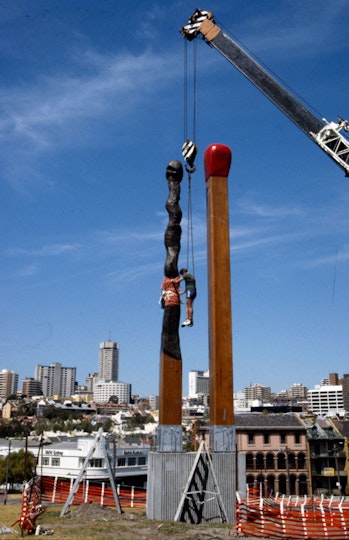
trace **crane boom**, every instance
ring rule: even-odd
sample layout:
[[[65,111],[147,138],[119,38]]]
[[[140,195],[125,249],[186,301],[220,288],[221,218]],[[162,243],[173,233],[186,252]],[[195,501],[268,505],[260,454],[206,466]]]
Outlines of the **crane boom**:
[[[338,118],[338,122],[329,122],[324,119],[320,120],[301,103],[232,39],[225,34],[216,24],[212,12],[197,9],[189,19],[188,24],[184,26],[180,30],[184,37],[190,41],[201,35],[205,41],[218,51],[246,77],[288,117],[296,125],[310,138],[315,142],[345,171],[345,175],[349,177],[349,140],[342,134],[340,130],[349,131],[348,121]]]

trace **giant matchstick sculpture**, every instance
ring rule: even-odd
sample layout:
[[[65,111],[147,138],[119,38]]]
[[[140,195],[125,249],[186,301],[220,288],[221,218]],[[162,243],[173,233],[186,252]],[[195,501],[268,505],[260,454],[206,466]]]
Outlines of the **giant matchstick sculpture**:
[[[231,162],[231,149],[223,144],[213,144],[206,149],[204,156],[207,210],[208,289],[209,345],[210,401],[210,445],[212,450],[218,452],[226,452],[233,451],[235,447],[234,416],[233,407],[233,373],[231,294],[229,222],[228,178]]]
[[[179,339],[180,303],[165,306],[161,338],[159,424],[157,431],[157,446],[149,454],[147,494],[147,514],[150,519],[191,521],[199,523],[204,517],[206,521],[222,521],[234,523],[235,516],[236,468],[235,433],[233,403],[232,358],[232,321],[231,312],[229,219],[228,198],[228,176],[231,159],[231,151],[227,146],[215,144],[208,147],[204,155],[207,209],[208,292],[210,395],[210,452],[201,443],[198,453],[182,452],[182,363]],[[180,162],[170,161],[166,172],[169,188],[169,194],[166,205],[169,215],[169,221],[165,234],[165,243],[167,254],[164,271],[166,280],[170,281],[179,275],[177,266],[180,247],[182,213],[179,206],[182,169]]]
[[[160,451],[168,451],[175,452],[182,451],[182,362],[179,337],[180,305],[178,285],[173,284],[171,280],[178,277],[178,257],[180,252],[182,211],[179,205],[180,195],[180,186],[183,176],[183,169],[180,161],[174,160],[169,162],[166,172],[166,177],[168,181],[169,193],[166,205],[169,216],[169,221],[165,232],[164,241],[166,249],[166,258],[164,268],[164,284],[166,284],[165,302],[161,340],[160,363],[159,422],[158,435],[158,446]]]

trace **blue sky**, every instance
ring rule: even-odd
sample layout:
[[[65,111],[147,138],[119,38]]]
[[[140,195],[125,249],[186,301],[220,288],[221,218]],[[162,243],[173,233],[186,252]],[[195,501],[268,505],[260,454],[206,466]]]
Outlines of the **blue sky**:
[[[160,339],[162,319],[158,301],[165,257],[163,239],[168,217],[165,207],[168,191],[165,173],[168,161],[180,158],[184,140],[183,39],[179,31],[197,6],[197,2],[152,0],[131,2],[78,0],[1,0],[0,60],[1,64],[0,117],[1,292],[0,369],[14,369],[22,378],[34,376],[35,365],[59,362],[68,367],[76,366],[78,383],[83,384],[87,374],[98,370],[99,342],[110,339],[120,343],[120,380],[131,383],[133,392],[145,395],[158,393]],[[193,232],[198,297],[195,302],[195,327],[181,330],[183,365],[183,394],[187,393],[189,370],[208,369],[208,342],[204,150],[212,143],[228,144],[234,154],[229,179],[234,366],[234,391],[255,383],[270,385],[275,393],[298,381],[311,388],[330,372],[349,372],[349,181],[332,161],[220,55],[200,40],[198,47],[197,90],[197,170],[192,178]],[[211,1],[198,7],[213,11],[220,26],[224,26],[328,120],[349,116],[348,25],[347,1],[239,0],[232,2]],[[179,266],[187,265],[187,178],[182,179],[183,236]],[[189,131],[193,108],[189,102]]]

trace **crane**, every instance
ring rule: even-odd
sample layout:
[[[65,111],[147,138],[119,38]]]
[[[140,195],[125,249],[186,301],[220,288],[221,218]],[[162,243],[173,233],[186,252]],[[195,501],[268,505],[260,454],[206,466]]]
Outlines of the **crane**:
[[[342,131],[349,132],[349,122],[338,116],[338,122],[333,121],[329,122],[324,118],[320,120],[301,103],[231,38],[226,35],[216,24],[212,12],[196,9],[186,25],[182,27],[180,31],[187,40],[191,41],[200,35],[207,43],[219,52],[260,90],[267,97],[297,126],[312,140],[326,152],[345,172],[345,176],[349,177],[349,140],[343,135]]]

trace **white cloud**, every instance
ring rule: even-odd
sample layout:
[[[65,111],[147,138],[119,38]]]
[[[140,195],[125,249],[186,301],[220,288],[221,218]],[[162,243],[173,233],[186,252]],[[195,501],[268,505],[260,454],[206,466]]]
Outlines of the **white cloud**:
[[[17,271],[16,275],[20,277],[24,277],[33,276],[37,274],[38,273],[38,269],[37,265],[33,264],[29,264]]]
[[[7,250],[6,253],[7,256],[19,256],[42,257],[51,257],[64,255],[68,253],[73,253],[80,249],[81,245],[79,244],[58,243],[54,243],[49,245],[45,245],[37,249],[31,248],[32,249],[24,248],[12,248]]]
[[[0,121],[0,137],[6,145],[21,139],[26,146],[30,142],[33,151],[44,150],[59,141],[62,145],[61,130],[71,130],[75,133],[76,121],[100,118],[112,113],[116,122],[118,115],[123,115],[127,109],[132,111],[136,103],[142,102],[146,95],[145,88],[155,88],[164,80],[163,74],[169,59],[149,52],[136,56],[130,54],[113,57],[102,56],[93,51],[86,51],[77,70],[78,75],[72,76],[57,73],[56,76],[44,77],[32,82],[31,86],[2,89],[0,104],[3,111]]]

